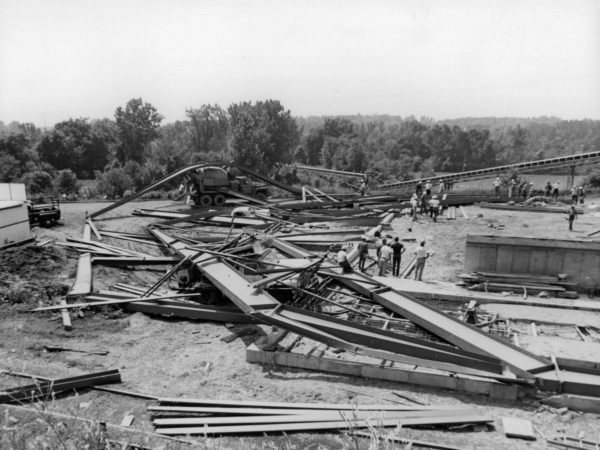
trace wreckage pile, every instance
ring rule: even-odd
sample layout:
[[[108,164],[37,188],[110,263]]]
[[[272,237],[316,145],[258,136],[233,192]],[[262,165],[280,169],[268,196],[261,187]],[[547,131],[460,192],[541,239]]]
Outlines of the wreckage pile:
[[[82,239],[71,238],[60,244],[80,253],[76,279],[65,301],[58,305],[37,308],[33,311],[62,311],[65,327],[70,327],[69,309],[111,305],[151,314],[237,324],[267,325],[272,332],[247,347],[245,358],[250,363],[267,364],[429,386],[483,395],[506,400],[516,400],[522,391],[536,389],[580,395],[600,395],[600,371],[571,360],[549,359],[529,352],[504,339],[389,286],[382,277],[376,279],[367,272],[345,272],[328,256],[329,249],[365,238],[371,247],[396,216],[374,208],[357,212],[347,208],[329,216],[312,203],[313,212],[292,212],[301,206],[263,204],[197,213],[141,210],[136,213],[167,220],[149,225],[144,233],[129,233],[100,226],[98,217],[125,202],[121,201],[86,218]],[[227,402],[198,399],[159,399],[158,404],[149,407],[158,434],[213,435],[285,431],[363,428],[375,421],[381,426],[480,424],[493,420],[469,409],[461,410],[433,406],[409,407],[338,405]],[[95,266],[130,268],[168,267],[149,286],[117,283],[108,288],[94,290],[93,270]],[[475,274],[464,278],[485,281],[489,289],[503,274]],[[347,206],[347,202],[315,196],[320,204]],[[358,248],[351,248],[346,259],[352,264],[359,258]],[[136,250],[106,242],[124,241],[135,245]],[[568,291],[562,280],[545,285]],[[298,227],[301,222],[312,228]],[[379,199],[365,199],[376,204]]]

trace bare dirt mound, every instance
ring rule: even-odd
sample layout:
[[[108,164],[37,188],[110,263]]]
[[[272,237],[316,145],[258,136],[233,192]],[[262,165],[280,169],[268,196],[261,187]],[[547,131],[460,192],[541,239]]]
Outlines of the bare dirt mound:
[[[65,253],[62,249],[53,246],[41,247],[34,245],[8,249],[0,253],[0,303],[19,304],[25,309],[43,303],[48,303],[55,297],[65,295],[69,288],[69,268],[74,266],[73,261],[68,259]]]

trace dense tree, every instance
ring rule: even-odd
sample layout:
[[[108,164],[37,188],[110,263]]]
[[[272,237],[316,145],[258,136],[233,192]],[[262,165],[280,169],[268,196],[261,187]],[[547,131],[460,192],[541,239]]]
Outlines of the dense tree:
[[[191,129],[191,140],[194,151],[202,153],[210,153],[208,152],[218,153],[222,152],[226,149],[227,141],[227,134],[229,126],[229,122],[226,111],[222,109],[218,104],[213,105],[203,105],[197,109],[187,109],[186,114],[190,121]]]
[[[102,169],[107,164],[111,148],[114,144],[106,133],[106,125],[97,123],[91,124],[84,118],[71,119],[56,124],[53,130],[45,134],[38,145],[37,150],[42,160],[58,170],[72,169],[79,178],[90,178],[94,170]]]
[[[162,120],[162,116],[157,111],[155,107],[149,103],[144,103],[140,97],[136,99],[131,99],[124,108],[118,107],[115,112],[115,119],[119,134],[120,144],[117,150],[117,156],[120,161],[124,163],[128,160],[143,162],[144,157],[147,146],[153,140],[158,137],[158,128]]]
[[[27,173],[22,177],[22,181],[26,186],[26,188],[28,195],[32,196],[51,193],[53,186],[53,182],[52,178],[50,174],[44,171],[33,171]]]
[[[255,103],[245,102],[232,105],[227,109],[230,116],[229,145],[232,159],[235,163],[252,168],[270,171],[276,163],[286,163],[291,161],[292,152],[299,140],[299,135],[297,125],[289,110],[285,110],[278,100],[268,100]]]
[[[40,168],[39,159],[37,152],[31,148],[31,140],[22,132],[8,134],[0,138],[0,182],[8,182],[16,180],[26,172],[36,170]]]

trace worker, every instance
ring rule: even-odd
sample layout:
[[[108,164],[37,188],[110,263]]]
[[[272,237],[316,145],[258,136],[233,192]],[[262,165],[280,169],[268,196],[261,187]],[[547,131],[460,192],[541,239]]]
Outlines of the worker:
[[[423,187],[421,181],[417,182],[415,189],[415,193],[419,199],[422,193],[423,189]]]
[[[422,281],[422,276],[425,265],[425,260],[431,255],[425,249],[425,240],[421,241],[419,246],[415,252],[416,257],[415,268],[415,280]]]
[[[496,177],[493,184],[494,186],[494,191],[497,198],[499,198],[500,194],[500,190],[501,182],[500,177]]]
[[[376,248],[376,255],[378,259],[380,255],[380,250],[383,245],[383,240],[379,231],[376,231],[374,235],[374,236],[376,239],[376,244],[375,242]]]
[[[577,215],[576,208],[575,204],[572,204],[569,208],[568,214],[569,230],[569,231],[573,231],[573,223],[576,218]]]
[[[425,186],[425,193],[428,197],[431,196],[431,193],[433,185],[432,184],[430,180],[427,180]]]
[[[361,238],[361,242],[359,243],[357,247],[359,258],[358,267],[361,272],[365,272],[365,267],[366,259],[368,255],[368,246],[367,237],[368,236],[364,235]]]
[[[359,189],[360,197],[364,197],[366,190],[366,182],[363,178],[363,180],[361,184]]]
[[[554,183],[552,197],[555,200],[557,200],[559,193],[560,183],[558,180]]]
[[[582,185],[578,187],[578,194],[579,202],[580,204],[584,204],[585,192],[584,186]]]
[[[439,213],[440,202],[439,201],[437,195],[433,195],[431,199],[428,203],[428,204],[430,215],[434,222],[437,222],[437,217]]]
[[[348,261],[347,258],[346,246],[342,246],[340,250],[337,255],[337,260],[338,264],[342,269],[344,273],[348,273],[353,271],[353,270]]]
[[[379,266],[379,276],[385,276],[388,265],[390,260],[393,253],[393,249],[388,245],[386,240],[384,238],[383,244],[380,250],[380,254],[378,262]]]
[[[511,178],[508,184],[508,198],[511,199],[512,199],[514,193],[516,182],[517,181],[513,178]]]
[[[521,184],[521,191],[522,195],[525,200],[528,196],[528,192],[529,184],[527,181],[523,181]]]
[[[405,249],[403,244],[399,242],[399,238],[395,237],[391,247],[393,251],[392,260],[392,274],[395,278],[399,276],[399,271],[401,263],[401,256],[403,252],[404,254]]]
[[[547,183],[545,187],[544,192],[545,197],[550,197],[552,192],[552,186],[550,182],[551,181],[547,181]]]
[[[411,213],[412,221],[416,221],[417,212],[419,203],[418,197],[416,193],[414,193],[411,198],[410,202],[411,208]]]
[[[438,190],[438,194],[442,195],[445,189],[445,181],[442,179],[440,179],[439,187]]]
[[[531,198],[534,194],[535,189],[534,188],[534,183],[532,182],[529,183],[528,192],[528,198]]]
[[[573,186],[571,189],[572,203],[572,204],[577,205],[578,203],[578,187],[574,185]]]

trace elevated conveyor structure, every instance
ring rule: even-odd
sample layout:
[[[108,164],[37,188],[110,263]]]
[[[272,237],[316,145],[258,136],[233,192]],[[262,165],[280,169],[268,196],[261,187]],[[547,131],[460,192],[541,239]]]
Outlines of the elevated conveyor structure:
[[[461,172],[440,176],[386,183],[378,186],[379,189],[409,187],[415,185],[420,182],[422,183],[428,180],[435,184],[436,181],[447,180],[461,181],[487,178],[492,175],[497,175],[512,170],[516,170],[524,172],[531,172],[555,168],[570,167],[587,164],[600,162],[600,151],[578,154],[526,162]]]

